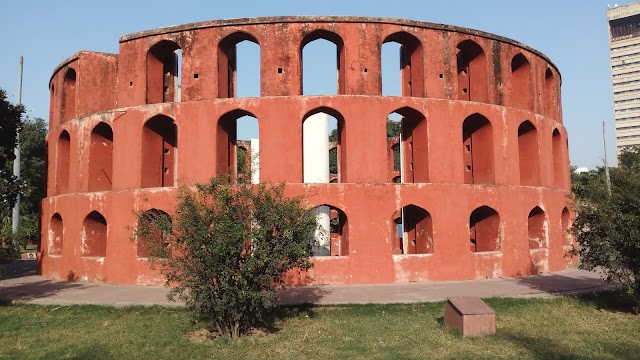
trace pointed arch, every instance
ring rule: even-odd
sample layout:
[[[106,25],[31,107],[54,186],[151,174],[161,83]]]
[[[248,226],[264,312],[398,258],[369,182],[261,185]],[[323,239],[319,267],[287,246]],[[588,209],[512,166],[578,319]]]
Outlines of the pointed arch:
[[[237,57],[237,45],[243,42],[247,41],[258,46],[260,53],[260,45],[258,40],[252,35],[243,31],[238,31],[226,36],[221,40],[218,46],[218,98],[230,98],[238,96],[237,71],[238,60]]]
[[[547,226],[546,215],[544,211],[539,206],[535,206],[530,212],[528,216],[528,239],[529,249],[533,249],[544,248],[548,247],[547,240]]]
[[[464,165],[464,180],[466,184],[495,184],[494,168],[493,131],[491,122],[485,117],[478,112],[469,116],[464,120],[462,130],[463,159]]]
[[[563,153],[562,149],[563,145],[562,137],[557,127],[552,134],[552,145],[553,167],[553,172],[554,186],[558,188],[564,187],[564,168]]]
[[[244,174],[238,174],[238,140],[237,136],[238,120],[252,118],[257,122],[259,127],[259,120],[255,115],[248,111],[241,109],[236,109],[223,114],[218,120],[216,130],[216,170],[217,174],[228,175],[233,182],[243,181]],[[258,131],[258,142],[249,141],[250,152],[249,156],[250,164],[244,168],[250,170],[252,182],[259,182],[259,147],[259,129]]]
[[[316,231],[313,246],[313,252],[314,256],[349,256],[348,218],[342,209],[330,205],[323,204],[312,209],[317,216],[319,227]]]
[[[172,221],[171,216],[165,212],[155,208],[145,211],[139,221],[147,222],[144,224],[138,224],[138,232],[144,227],[148,232],[148,236],[138,236],[136,244],[137,251],[136,252],[138,258],[145,258],[149,257],[149,247],[160,246],[166,247],[169,243],[169,238]],[[153,244],[149,244],[149,242],[153,242]]]
[[[345,78],[346,74],[345,69],[345,57],[344,42],[341,36],[334,32],[326,30],[320,29],[311,32],[305,36],[303,38],[300,45],[300,60],[301,66],[300,77],[301,75],[300,84],[300,94],[303,94],[304,82],[303,76],[304,72],[304,58],[303,54],[305,46],[312,42],[321,39],[331,42],[336,46],[336,61],[337,67],[336,94],[345,94]]]
[[[67,193],[69,191],[70,171],[71,139],[69,133],[65,130],[63,130],[58,139],[57,148],[56,171],[55,185],[56,193],[59,194]]]
[[[458,100],[464,100],[480,102],[488,102],[488,83],[486,55],[482,47],[472,40],[464,40],[457,45],[457,58]]]
[[[179,97],[180,85],[178,81],[179,75],[182,72],[179,54],[182,50],[178,44],[169,40],[162,40],[149,48],[147,53],[146,72],[146,103],[148,104],[179,101]]]
[[[538,136],[536,127],[528,120],[524,120],[520,125],[518,129],[519,171],[520,169],[520,184],[533,186],[540,185],[540,166],[539,155]]]
[[[401,165],[401,177],[403,182],[408,183],[429,182],[429,165],[428,126],[426,118],[421,112],[410,107],[403,107],[392,112],[401,115],[401,137],[400,141],[401,145],[400,157]]]
[[[63,121],[67,121],[72,119],[76,117],[77,101],[77,74],[75,69],[71,67],[67,67],[63,81],[63,92],[62,96],[63,98],[62,105]]]
[[[572,225],[572,217],[570,212],[568,208],[564,207],[561,214],[561,229],[562,233],[563,245],[568,246],[573,245],[573,236],[571,232]]]
[[[50,255],[62,255],[62,251],[64,242],[63,234],[64,234],[63,220],[59,213],[56,212],[50,220],[50,224],[48,234],[48,247]]]
[[[532,99],[530,87],[530,79],[531,75],[530,64],[526,57],[522,53],[518,53],[512,58],[511,65],[511,100],[512,106],[525,109],[532,109]]]
[[[544,100],[545,114],[549,117],[554,118],[556,117],[557,99],[557,87],[555,78],[553,72],[551,68],[547,68],[545,72],[544,81]]]
[[[469,223],[470,247],[472,252],[479,252],[500,251],[502,238],[500,226],[500,216],[494,209],[488,206],[482,206],[477,208],[471,213]]]
[[[413,204],[409,204],[396,211],[393,216],[392,229],[394,239],[392,253],[395,254],[432,254],[434,249],[433,238],[433,229],[431,216],[429,212],[421,207]]]
[[[400,44],[400,52],[401,92],[402,96],[425,97],[423,51],[421,41],[413,35],[403,31],[400,31],[387,36],[383,41],[382,45],[390,42],[394,42]]]
[[[85,218],[83,222],[82,231],[81,254],[82,256],[93,257],[105,257],[106,255],[108,229],[107,222],[103,215],[96,211],[91,211]]]
[[[177,172],[177,150],[178,146],[177,139],[177,127],[173,119],[165,115],[156,115],[145,122],[142,133],[142,155],[141,178],[141,187],[145,188],[154,187],[169,187],[174,186]]]
[[[90,136],[89,165],[89,180],[88,187],[89,191],[101,191],[112,189],[113,169],[113,132],[111,127],[105,122],[99,122],[93,129]]]
[[[332,156],[336,157],[335,175],[332,170],[330,165],[330,170],[329,177],[335,179],[335,182],[347,182],[347,137],[344,117],[336,110],[325,106],[321,106],[310,111],[305,114],[302,120],[303,123],[301,136],[303,140],[302,158],[303,170],[302,178],[305,179],[305,166],[310,166],[310,164],[305,164],[305,147],[304,142],[305,136],[312,136],[312,133],[305,134],[305,124],[309,118],[316,118],[318,114],[324,114],[333,118],[336,120],[336,132],[337,136],[335,140],[335,150],[331,147],[328,154],[330,161]],[[324,133],[317,136],[325,136]]]

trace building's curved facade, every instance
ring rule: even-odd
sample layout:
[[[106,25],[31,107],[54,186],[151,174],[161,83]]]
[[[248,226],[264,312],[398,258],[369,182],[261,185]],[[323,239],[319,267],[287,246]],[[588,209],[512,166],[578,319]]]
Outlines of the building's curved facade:
[[[290,195],[304,195],[310,206],[329,205],[334,222],[327,256],[314,257],[315,267],[300,281],[319,284],[380,283],[457,280],[520,275],[559,270],[575,265],[575,259],[566,255],[573,241],[566,231],[572,222],[567,134],[562,122],[559,72],[546,56],[513,40],[470,29],[406,20],[347,17],[281,17],[213,21],[152,30],[121,37],[119,54],[79,52],[56,68],[50,81],[51,105],[48,141],[48,194],[42,204],[42,238],[39,256],[42,274],[54,278],[129,284],[149,284],[162,282],[131,235],[136,211],[173,212],[177,187],[203,181],[236,165],[236,119],[252,114],[259,122],[259,179],[263,182],[284,182]],[[303,183],[303,122],[320,111],[338,119],[338,170],[337,183],[311,184]],[[302,95],[302,48],[315,39],[325,39],[336,44],[338,61],[337,93],[325,96]],[[235,44],[246,39],[260,46],[260,98],[235,98]],[[402,97],[382,96],[381,46],[389,41],[401,44]],[[393,166],[393,139],[386,139],[386,118],[393,112],[403,115],[402,183],[394,183],[400,174]],[[175,50],[181,50],[181,91],[177,91]],[[404,233],[399,236],[396,223],[404,220]]]

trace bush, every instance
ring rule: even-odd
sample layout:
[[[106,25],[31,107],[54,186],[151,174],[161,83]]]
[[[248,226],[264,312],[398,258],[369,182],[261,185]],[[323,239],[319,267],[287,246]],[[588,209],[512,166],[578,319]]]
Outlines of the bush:
[[[580,267],[589,270],[597,269],[603,272],[605,279],[609,282],[622,284],[637,304],[636,310],[640,310],[640,169],[639,150],[633,148],[623,152],[619,160],[620,166],[610,169],[611,185],[611,195],[608,192],[603,171],[595,171],[590,174],[581,175],[580,190],[577,194],[577,216],[573,229],[576,239],[580,246],[578,251],[581,260]]]
[[[166,285],[173,286],[169,295],[170,299],[178,297],[184,301],[197,317],[209,319],[221,334],[234,337],[244,334],[252,327],[263,323],[269,314],[278,305],[274,290],[285,283],[285,274],[295,269],[307,270],[313,265],[310,261],[314,232],[318,227],[316,217],[302,205],[302,198],[287,198],[283,193],[283,185],[229,185],[228,178],[213,178],[207,185],[198,184],[193,188],[181,188],[178,197],[179,203],[173,221],[167,216],[150,216],[149,212],[138,214],[138,228],[133,235],[144,242],[153,265],[159,266],[161,271],[166,277]]]

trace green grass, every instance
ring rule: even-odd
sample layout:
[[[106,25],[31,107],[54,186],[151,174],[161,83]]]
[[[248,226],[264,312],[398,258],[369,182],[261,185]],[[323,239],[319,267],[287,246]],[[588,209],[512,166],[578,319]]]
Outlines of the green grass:
[[[239,340],[220,338],[197,342],[205,323],[192,323],[188,312],[181,308],[143,307],[114,308],[97,306],[48,306],[20,305],[0,306],[0,359],[193,359],[204,358],[227,359],[383,359],[466,358],[470,359],[517,358],[551,359],[555,358],[588,359],[620,359],[640,356],[640,317],[628,311],[628,305],[613,293],[583,298],[533,299],[490,299],[486,301],[497,311],[497,333],[493,336],[466,338],[440,325],[445,303],[429,303],[410,305],[357,305],[284,308],[276,322],[277,331],[257,333]]]

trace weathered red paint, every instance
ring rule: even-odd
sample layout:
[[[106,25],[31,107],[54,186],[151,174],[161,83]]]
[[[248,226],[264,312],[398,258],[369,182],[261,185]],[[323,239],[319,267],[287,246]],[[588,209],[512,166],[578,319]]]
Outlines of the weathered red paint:
[[[39,256],[42,274],[53,278],[127,284],[154,284],[163,281],[130,238],[135,222],[134,211],[163,211],[171,215],[176,204],[176,187],[205,181],[234,163],[236,147],[234,121],[246,113],[258,118],[260,139],[260,179],[264,182],[284,182],[289,195],[304,195],[309,206],[328,205],[340,227],[331,233],[331,256],[314,258],[315,268],[295,281],[299,283],[334,284],[456,280],[519,275],[561,270],[577,262],[566,253],[575,244],[566,231],[573,217],[566,203],[571,191],[566,131],[562,125],[559,72],[544,55],[515,41],[479,31],[450,26],[404,20],[346,17],[282,17],[213,21],[147,31],[122,37],[119,54],[80,52],[63,62],[54,72],[50,82],[51,100],[47,197],[42,202],[42,238]],[[302,120],[319,111],[327,112],[338,120],[339,183],[302,184]],[[337,96],[302,96],[302,47],[318,37],[336,43],[339,62]],[[245,39],[260,44],[260,98],[235,98],[234,44]],[[381,97],[381,45],[389,40],[401,43],[402,97]],[[403,141],[405,184],[392,183],[400,173],[394,169],[392,149],[399,141],[386,138],[386,118],[395,111],[407,120]],[[171,51],[182,49],[182,91],[178,103]],[[403,208],[409,241],[405,247],[395,228]]]

